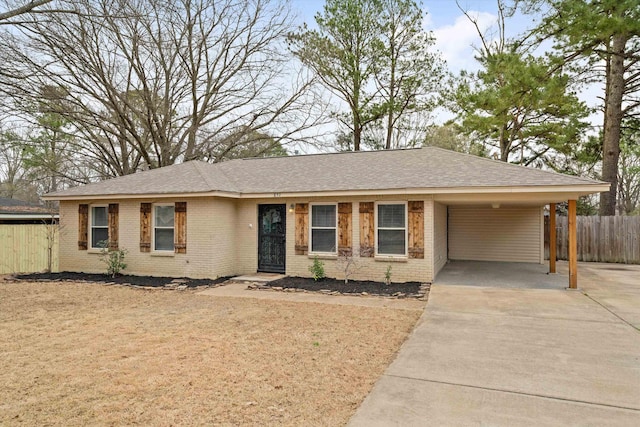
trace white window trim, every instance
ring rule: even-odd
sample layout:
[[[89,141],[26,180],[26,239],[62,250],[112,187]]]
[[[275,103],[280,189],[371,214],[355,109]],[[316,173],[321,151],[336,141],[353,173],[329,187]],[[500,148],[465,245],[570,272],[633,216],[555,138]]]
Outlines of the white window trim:
[[[94,230],[93,221],[93,208],[105,208],[107,216],[107,225],[103,227],[103,225],[97,228],[107,228],[107,237],[109,232],[109,209],[107,204],[97,204],[95,205],[89,205],[88,222],[88,249],[94,252],[98,251],[99,252],[104,248],[98,247],[93,247],[93,228]],[[108,246],[108,240],[107,242],[107,248]]]
[[[175,203],[152,203],[152,230],[151,243],[152,253],[161,254],[171,254],[175,253]],[[174,233],[174,243],[173,241],[174,248],[170,250],[157,250],[155,244],[155,234],[156,228],[163,229],[173,229]],[[165,206],[170,206],[174,207],[174,227],[156,227],[156,206],[160,207]]]
[[[375,253],[375,257],[386,258],[408,258],[408,201],[382,201],[380,202],[375,202],[374,207],[374,235]],[[404,205],[405,219],[404,229],[405,233],[404,243],[405,242],[404,254],[387,254],[378,252],[378,205]],[[382,230],[400,230],[403,228],[393,228],[383,227]]]
[[[338,254],[338,203],[326,202],[322,203],[309,203],[309,225],[308,230],[309,254],[324,255],[334,256]],[[331,229],[335,231],[335,241],[334,246],[335,250],[331,252],[322,252],[318,251],[314,252],[313,247],[312,233],[313,229]],[[335,227],[313,227],[313,206],[321,206],[319,205],[330,206],[335,206]]]

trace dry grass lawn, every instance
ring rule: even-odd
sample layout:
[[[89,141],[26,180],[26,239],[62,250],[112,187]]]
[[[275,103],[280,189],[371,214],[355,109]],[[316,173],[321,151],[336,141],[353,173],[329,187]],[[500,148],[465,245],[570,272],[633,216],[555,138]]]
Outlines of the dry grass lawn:
[[[212,297],[185,291],[144,290],[93,284],[57,283],[0,283],[0,425],[332,425],[344,425],[393,357],[420,315],[419,311]]]

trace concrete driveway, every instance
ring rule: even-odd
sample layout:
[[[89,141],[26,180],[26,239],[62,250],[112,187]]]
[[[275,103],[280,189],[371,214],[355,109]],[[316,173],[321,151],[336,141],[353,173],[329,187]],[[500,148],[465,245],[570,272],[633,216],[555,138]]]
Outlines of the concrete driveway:
[[[350,422],[350,426],[400,426],[483,425],[492,426],[547,425],[640,426],[640,266],[601,264],[580,264],[580,291],[433,285],[429,302],[421,321]]]

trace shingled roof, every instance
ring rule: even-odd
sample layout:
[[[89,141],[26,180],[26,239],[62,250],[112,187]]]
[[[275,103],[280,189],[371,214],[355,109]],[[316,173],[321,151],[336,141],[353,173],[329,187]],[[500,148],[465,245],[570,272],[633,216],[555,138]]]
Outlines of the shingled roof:
[[[243,194],[296,193],[348,191],[363,191],[462,188],[584,186],[602,186],[603,182],[515,165],[433,147],[416,149],[361,152],[351,152],[267,158],[241,159],[214,164],[197,161],[192,161],[73,188],[49,194],[46,198],[51,199],[93,196],[183,194],[213,192]]]

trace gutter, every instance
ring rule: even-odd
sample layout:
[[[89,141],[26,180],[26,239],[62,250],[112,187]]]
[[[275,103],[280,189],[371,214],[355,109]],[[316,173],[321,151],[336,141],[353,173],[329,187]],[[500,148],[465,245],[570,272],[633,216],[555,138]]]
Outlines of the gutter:
[[[514,187],[510,186],[494,187],[451,187],[429,188],[407,188],[363,190],[338,190],[287,192],[267,192],[251,193],[216,191],[210,192],[186,193],[134,194],[107,194],[73,195],[64,196],[46,195],[41,198],[45,200],[58,200],[62,201],[81,200],[113,200],[140,199],[144,200],[185,198],[214,197],[238,199],[267,199],[313,197],[337,197],[360,196],[445,194],[522,194],[551,193],[567,193],[585,195],[601,192],[609,191],[610,183],[597,183],[595,184],[563,185],[557,186],[548,185],[544,186],[524,186]]]
[[[59,214],[49,215],[51,214],[10,214],[0,213],[0,220],[9,219],[21,219],[36,220],[40,219],[45,220],[55,219],[59,219]]]

